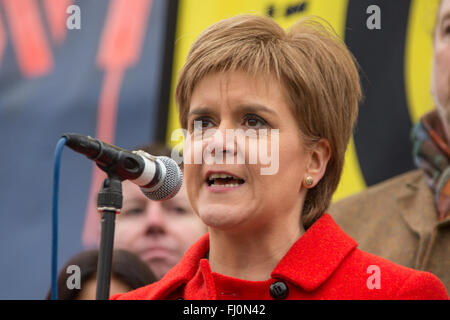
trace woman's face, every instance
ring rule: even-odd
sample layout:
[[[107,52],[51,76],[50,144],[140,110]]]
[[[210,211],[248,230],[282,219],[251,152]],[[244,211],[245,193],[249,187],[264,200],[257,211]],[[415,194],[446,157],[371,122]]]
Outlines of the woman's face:
[[[441,5],[437,19],[435,34],[433,67],[432,84],[432,92],[437,108],[442,119],[446,126],[450,126],[450,0],[444,0]]]
[[[253,228],[272,227],[279,223],[284,224],[288,221],[295,221],[298,226],[304,196],[307,192],[302,187],[310,157],[304,146],[299,129],[288,104],[283,88],[274,77],[252,77],[243,72],[227,72],[207,75],[197,84],[193,92],[188,113],[188,134],[184,151],[185,159],[185,176],[189,200],[194,209],[205,223],[211,227],[223,230],[247,231]],[[223,163],[218,163],[218,158],[222,158]],[[235,139],[226,138],[235,135]]]

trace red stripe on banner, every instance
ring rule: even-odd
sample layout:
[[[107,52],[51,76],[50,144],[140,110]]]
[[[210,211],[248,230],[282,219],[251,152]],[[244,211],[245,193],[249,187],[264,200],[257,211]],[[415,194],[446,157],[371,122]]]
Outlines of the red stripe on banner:
[[[97,119],[97,130],[96,137],[101,140],[108,143],[113,143],[114,139],[117,110],[120,90],[123,75],[123,71],[108,71],[105,75],[100,97]],[[101,185],[102,181],[106,178],[106,174],[95,165],[93,167],[92,178],[88,202],[86,217],[82,239],[83,245],[87,247],[96,246],[98,241],[99,223],[98,225],[99,218],[96,207],[97,195]]]
[[[140,50],[145,32],[152,1],[150,0],[112,0],[110,5],[102,35],[100,44],[98,57],[97,61],[100,67],[107,70],[109,69],[126,68],[137,63],[140,54]]]
[[[43,4],[46,15],[48,20],[53,41],[58,44],[61,44],[65,39],[67,27],[66,26],[66,21],[68,17],[67,10],[68,7],[73,4],[73,0],[43,0]]]
[[[19,66],[22,72],[25,77],[32,77],[41,76],[49,73],[53,67],[53,57],[47,42],[42,24],[40,19],[38,7],[35,0],[4,0],[3,3],[9,26],[10,26],[12,40],[16,53]]]
[[[2,56],[3,58],[3,53],[5,49],[6,45],[6,39],[5,32],[3,26],[3,24],[1,18],[0,19],[0,64],[1,66]]]
[[[105,77],[100,97],[97,125],[97,138],[109,143],[113,143],[115,131],[120,88],[125,69],[136,64],[139,59],[152,2],[151,0],[112,0],[109,7],[101,38],[97,60],[98,65],[105,70]],[[100,221],[96,206],[96,198],[102,182],[106,176],[101,170],[94,166],[82,238],[82,242],[85,247],[97,246],[99,241]]]

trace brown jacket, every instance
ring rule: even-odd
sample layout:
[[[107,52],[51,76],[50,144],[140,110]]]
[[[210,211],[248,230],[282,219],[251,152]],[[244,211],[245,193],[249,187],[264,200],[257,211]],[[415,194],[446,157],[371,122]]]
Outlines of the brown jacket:
[[[439,223],[431,189],[428,186],[421,170],[414,170],[371,187],[364,191],[335,203],[330,207],[329,212],[342,229],[359,243],[359,248],[404,266],[424,271],[430,271],[439,278],[450,293],[450,216]]]

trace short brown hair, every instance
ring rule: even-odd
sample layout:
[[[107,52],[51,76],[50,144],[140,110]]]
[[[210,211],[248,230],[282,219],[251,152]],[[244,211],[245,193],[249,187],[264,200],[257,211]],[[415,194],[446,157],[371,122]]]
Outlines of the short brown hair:
[[[312,17],[303,18],[291,27],[287,32],[271,19],[267,17],[248,15],[239,15],[218,22],[208,28],[199,36],[190,49],[186,62],[180,73],[176,90],[176,98],[180,113],[180,124],[186,129],[191,96],[197,83],[206,75],[217,72],[242,71],[254,76],[261,75],[274,75],[282,84],[286,90],[293,114],[296,118],[300,131],[310,146],[323,138],[328,140],[331,146],[332,154],[323,179],[312,189],[308,190],[302,213],[302,221],[306,229],[326,211],[339,181],[343,167],[345,152],[357,118],[359,102],[362,96],[357,65],[355,59],[343,42],[329,25],[325,26]]]

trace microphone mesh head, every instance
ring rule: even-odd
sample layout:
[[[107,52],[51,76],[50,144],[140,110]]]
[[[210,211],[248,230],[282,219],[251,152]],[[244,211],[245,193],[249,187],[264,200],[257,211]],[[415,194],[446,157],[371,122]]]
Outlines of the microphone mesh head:
[[[160,201],[161,200],[167,200],[175,196],[180,189],[182,184],[182,179],[183,179],[181,170],[177,163],[172,159],[168,157],[162,156],[157,157],[157,161],[160,161],[161,170],[165,171],[162,177],[162,183],[158,187],[154,189],[150,189],[142,188],[141,189],[145,196],[152,200]]]

